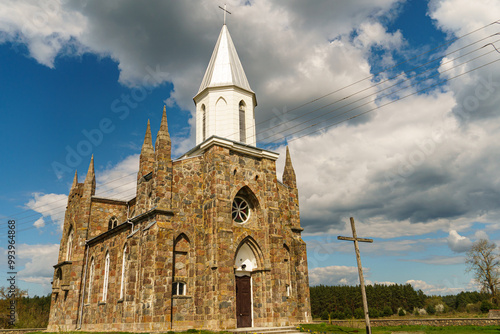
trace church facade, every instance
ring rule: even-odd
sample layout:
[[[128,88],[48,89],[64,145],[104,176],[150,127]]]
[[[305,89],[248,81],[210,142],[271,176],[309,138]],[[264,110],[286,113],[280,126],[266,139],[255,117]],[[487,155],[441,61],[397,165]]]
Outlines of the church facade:
[[[283,326],[311,321],[306,247],[301,235],[296,178],[288,148],[282,182],[278,181],[276,167],[277,153],[255,147],[255,123],[254,110],[257,104],[255,94],[251,89],[226,26],[224,24],[198,93],[194,99],[196,107],[196,147],[173,161],[165,107],[154,147],[149,121],[140,157],[136,196],[128,201],[97,197],[93,157],[83,184],[79,182],[76,174],[69,194],[58,260],[54,272],[51,307],[48,331],[80,329],[86,331],[116,330],[123,331],[149,331],[182,330],[193,328],[218,330],[249,327]]]

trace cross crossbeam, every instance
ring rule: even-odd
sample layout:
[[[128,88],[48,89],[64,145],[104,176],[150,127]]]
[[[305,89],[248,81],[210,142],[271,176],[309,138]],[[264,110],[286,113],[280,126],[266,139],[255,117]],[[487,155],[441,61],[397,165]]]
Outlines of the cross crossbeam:
[[[220,9],[224,11],[224,26],[226,23],[226,13],[231,14],[231,12],[229,12],[226,8],[226,4],[224,4],[224,7],[218,6]]]
[[[362,292],[363,307],[364,311],[366,327],[366,333],[371,334],[371,330],[368,309],[366,294],[363,274],[360,255],[359,247],[358,242],[364,242],[373,243],[373,239],[362,238],[358,238],[356,232],[354,218],[350,217],[351,226],[352,230],[353,237],[349,237],[339,236],[336,238],[339,240],[353,241],[356,255],[360,284]]]

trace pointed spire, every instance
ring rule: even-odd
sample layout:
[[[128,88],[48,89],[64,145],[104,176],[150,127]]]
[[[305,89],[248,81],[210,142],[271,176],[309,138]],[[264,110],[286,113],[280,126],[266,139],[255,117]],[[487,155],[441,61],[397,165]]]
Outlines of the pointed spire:
[[[224,24],[220,33],[208,66],[198,92],[199,95],[204,90],[209,87],[230,86],[234,85],[252,93],[254,92],[251,89],[236,50],[226,25]]]
[[[166,113],[166,106],[164,106],[162,118],[160,128],[157,135],[155,145],[156,160],[171,160],[171,141],[170,136],[168,130],[168,125]]]
[[[75,170],[75,173],[73,181],[71,188],[72,191],[76,186],[78,183],[78,179],[77,170]]]
[[[94,160],[93,155],[92,155],[89,167],[84,183],[84,197],[85,195],[89,197],[95,195],[96,181],[95,181]]]
[[[296,188],[296,176],[292,163],[290,155],[288,145],[286,148],[286,158],[284,171],[283,176],[283,183],[288,186],[292,188]]]
[[[147,174],[153,170],[153,166],[155,155],[154,149],[152,143],[152,138],[150,126],[150,121],[148,120],[146,133],[142,147],[140,157],[140,162],[138,175],[138,179]]]
[[[153,152],[154,152],[154,149],[152,143],[152,138],[150,125],[150,121],[148,118],[147,128],[143,144],[141,151],[141,155],[146,153]]]

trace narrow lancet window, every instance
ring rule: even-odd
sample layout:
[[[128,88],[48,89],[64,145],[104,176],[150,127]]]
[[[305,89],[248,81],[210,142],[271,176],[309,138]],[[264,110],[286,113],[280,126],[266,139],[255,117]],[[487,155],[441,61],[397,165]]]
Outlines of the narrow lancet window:
[[[202,105],[202,131],[203,141],[206,140],[206,121],[206,109],[205,105]]]
[[[127,249],[127,245],[126,244],[123,250],[122,263],[121,285],[120,283],[120,299],[123,299],[124,297],[125,280],[126,262]]]
[[[244,101],[240,101],[239,106],[239,120],[240,138],[240,142],[246,143],[246,131],[245,112],[245,105]]]
[[[109,273],[110,262],[110,258],[109,251],[106,255],[105,262],[104,276],[103,285],[103,290],[102,301],[105,302],[106,302],[108,289]]]

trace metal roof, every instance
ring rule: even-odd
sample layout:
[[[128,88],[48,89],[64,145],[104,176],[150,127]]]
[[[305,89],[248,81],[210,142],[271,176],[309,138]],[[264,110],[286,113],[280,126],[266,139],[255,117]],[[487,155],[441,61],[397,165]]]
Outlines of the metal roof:
[[[211,87],[230,86],[234,85],[253,93],[251,89],[236,50],[226,25],[223,25],[208,66],[198,92],[198,94],[207,88]]]

